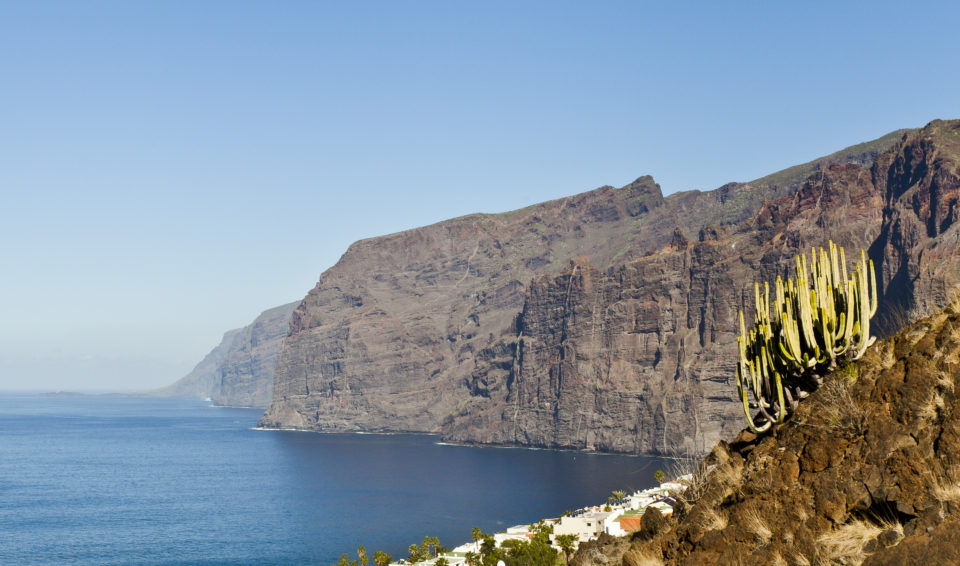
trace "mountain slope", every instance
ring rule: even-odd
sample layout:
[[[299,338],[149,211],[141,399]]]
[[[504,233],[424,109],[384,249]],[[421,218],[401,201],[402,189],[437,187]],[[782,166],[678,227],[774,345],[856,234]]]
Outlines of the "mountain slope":
[[[397,234],[357,242],[321,278],[294,313],[279,356],[272,403],[260,425],[334,431],[441,431],[449,440],[636,452],[701,450],[735,429],[736,411],[730,408],[734,314],[744,301],[740,290],[758,277],[770,279],[801,249],[832,238],[853,249],[875,245],[884,221],[886,187],[875,183],[870,163],[888,143],[904,148],[933,135],[933,124],[924,131],[835,154],[797,188],[795,172],[783,175],[785,185],[734,182],[714,191],[680,193],[664,198],[651,178],[645,177],[619,190],[609,187],[503,214],[468,216]]]
[[[607,539],[584,547],[572,564],[621,563],[627,566],[662,564],[693,565],[847,564],[894,565],[911,563],[960,564],[960,404],[956,383],[960,373],[960,301],[944,311],[915,323],[892,338],[879,342],[860,360],[830,375],[822,388],[801,404],[794,419],[759,438],[746,430],[731,444],[721,441],[699,467],[692,486],[680,499],[670,523],[628,539]]]
[[[808,177],[798,192],[764,203],[753,217],[734,226],[707,227],[691,238],[678,228],[669,246],[606,273],[580,260],[563,274],[540,277],[532,282],[515,332],[483,352],[468,384],[471,394],[444,423],[444,438],[454,441],[665,454],[703,453],[719,438],[730,438],[741,426],[733,379],[738,308],[744,307],[750,317],[754,281],[771,281],[791,267],[794,255],[835,240],[852,252],[868,248],[877,266],[882,308],[879,317],[881,334],[945,305],[960,287],[960,174],[958,168],[960,122],[933,122],[923,130],[905,135],[893,148],[877,157],[873,165],[835,164]]]

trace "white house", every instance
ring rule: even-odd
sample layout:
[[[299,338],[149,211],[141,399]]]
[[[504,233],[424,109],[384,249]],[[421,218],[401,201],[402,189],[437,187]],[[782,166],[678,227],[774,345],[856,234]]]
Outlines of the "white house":
[[[554,526],[554,536],[566,534],[576,534],[581,542],[594,539],[605,531],[606,523],[607,519],[614,514],[610,512],[588,512],[578,515],[570,515],[562,517]]]

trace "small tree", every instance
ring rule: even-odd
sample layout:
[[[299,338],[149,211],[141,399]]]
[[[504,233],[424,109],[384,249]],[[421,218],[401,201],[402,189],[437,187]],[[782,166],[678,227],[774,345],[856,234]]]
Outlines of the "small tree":
[[[477,544],[481,540],[483,533],[479,526],[474,526],[471,531],[472,540]],[[479,548],[479,543],[478,546]]]
[[[656,483],[661,484],[663,483],[665,479],[665,475],[663,471],[658,469],[654,474],[654,479],[658,482]]]
[[[416,544],[411,544],[408,548],[409,557],[408,557],[407,561],[413,564],[415,564],[424,560],[424,553],[420,546]]]
[[[579,539],[578,535],[574,534],[562,534],[555,537],[556,544],[564,554],[565,563],[569,564],[569,557]]]
[[[438,553],[439,543],[438,537],[434,536],[425,536],[421,544],[421,549],[424,556],[426,558],[436,557]]]
[[[373,561],[375,566],[389,566],[389,564],[393,562],[393,557],[390,555],[382,551],[376,551],[373,557]]]

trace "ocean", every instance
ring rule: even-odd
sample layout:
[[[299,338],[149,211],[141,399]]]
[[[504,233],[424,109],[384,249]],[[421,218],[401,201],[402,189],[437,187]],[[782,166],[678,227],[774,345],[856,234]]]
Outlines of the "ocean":
[[[0,393],[0,564],[279,565],[333,565],[341,554],[364,544],[370,556],[378,549],[405,559],[407,546],[433,535],[450,548],[468,541],[473,525],[489,533],[606,500],[613,489],[634,490],[654,486],[653,473],[670,465],[662,459],[555,451],[442,445],[430,435],[325,434],[255,430],[260,410],[211,407],[208,403],[190,400],[95,396],[48,396]]]

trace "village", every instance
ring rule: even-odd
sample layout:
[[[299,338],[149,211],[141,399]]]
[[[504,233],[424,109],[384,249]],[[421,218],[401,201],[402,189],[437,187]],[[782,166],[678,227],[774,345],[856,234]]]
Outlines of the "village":
[[[568,534],[574,537],[574,551],[581,543],[594,540],[604,533],[614,536],[624,536],[641,528],[641,517],[650,506],[665,515],[673,514],[674,495],[685,490],[692,476],[686,475],[672,481],[662,482],[659,486],[629,494],[615,494],[608,503],[582,508],[565,514],[558,518],[547,518],[533,524],[517,525],[492,535],[497,547],[502,547],[508,541],[523,541],[531,539],[545,526],[551,531],[550,538],[551,545],[559,551],[563,550],[558,538]],[[438,564],[452,566],[468,565],[468,557],[480,553],[481,541],[471,541],[416,564],[431,566]],[[408,565],[409,561],[401,560],[391,564]]]

